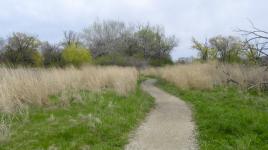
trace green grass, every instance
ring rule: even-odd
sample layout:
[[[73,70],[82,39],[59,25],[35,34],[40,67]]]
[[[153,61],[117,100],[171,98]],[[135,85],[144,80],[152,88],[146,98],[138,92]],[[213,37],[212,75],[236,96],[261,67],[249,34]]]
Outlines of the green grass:
[[[71,104],[68,106],[57,105],[60,97],[54,96],[50,98],[55,104],[49,107],[33,107],[29,109],[28,117],[17,115],[15,117],[11,122],[11,136],[7,142],[0,144],[0,149],[3,150],[41,150],[57,148],[57,150],[77,150],[81,149],[100,150],[117,150],[122,149],[126,143],[127,145],[129,133],[138,126],[139,122],[143,120],[146,114],[154,104],[153,99],[151,96],[141,91],[139,87],[135,92],[131,93],[127,96],[120,96],[112,91],[106,91],[98,93],[85,91],[79,92],[82,101],[78,102],[74,99],[71,100]]]
[[[231,149],[246,150],[268,150],[268,94],[256,95],[247,92],[243,92],[235,88],[228,88],[218,87],[210,91],[192,90],[184,90],[176,88],[174,85],[163,80],[159,79],[157,85],[164,90],[174,95],[179,97],[192,105],[194,113],[193,113],[197,127],[198,134],[197,136],[199,145],[201,149],[216,150],[220,149],[225,150]]]

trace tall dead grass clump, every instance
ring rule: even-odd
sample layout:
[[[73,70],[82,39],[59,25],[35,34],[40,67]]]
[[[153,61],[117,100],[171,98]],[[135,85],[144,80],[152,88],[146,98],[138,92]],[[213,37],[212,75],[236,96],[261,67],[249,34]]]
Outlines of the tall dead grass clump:
[[[59,93],[66,89],[71,90],[100,90],[104,88],[109,88],[114,90],[118,93],[124,95],[131,91],[135,89],[138,76],[138,72],[135,68],[107,67],[87,66],[79,69],[73,68],[60,69],[58,68],[45,69],[41,69],[18,68],[19,69],[1,68],[0,71],[0,111],[5,112],[12,112],[16,110],[26,104],[44,105],[44,104],[48,103],[48,96]]]
[[[254,66],[249,66],[234,64],[227,64],[207,63],[203,64],[199,63],[193,63],[195,64],[190,64],[170,66],[163,67],[157,68],[150,68],[142,71],[143,74],[156,76],[164,79],[175,84],[178,87],[184,89],[191,89],[189,88],[198,89],[212,89],[214,86],[219,85],[234,84],[238,85],[242,88],[247,88],[251,86],[258,85],[268,81],[268,73],[264,67]]]

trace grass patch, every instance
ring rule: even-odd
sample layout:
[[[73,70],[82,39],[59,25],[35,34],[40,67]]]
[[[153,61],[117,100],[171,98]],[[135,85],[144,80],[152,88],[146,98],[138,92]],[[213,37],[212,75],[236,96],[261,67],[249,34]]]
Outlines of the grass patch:
[[[229,88],[217,87],[210,91],[202,90],[183,90],[178,88],[173,84],[167,82],[159,78],[157,85],[164,90],[172,94],[181,98],[192,105],[194,110],[194,116],[198,132],[198,140],[200,148],[212,150],[219,149],[225,150],[229,149],[254,150],[268,150],[268,94],[257,95],[252,93],[244,92],[235,88]]]
[[[71,149],[76,150],[82,149],[99,150],[103,150],[110,149],[115,150],[123,149],[124,146],[128,141],[129,132],[133,130],[138,125],[140,121],[144,119],[145,115],[153,105],[153,98],[149,95],[145,93],[138,87],[136,91],[131,93],[127,96],[120,96],[112,91],[106,91],[98,93],[83,91],[78,94],[81,98],[73,98],[70,100],[70,104],[63,107],[62,104],[58,103],[60,101],[58,96],[51,97],[52,102],[55,103],[52,107],[34,107],[30,108],[27,115],[14,115],[10,123],[10,138],[5,142],[0,143],[0,149],[5,150],[10,149],[15,150],[19,150],[23,149],[28,150],[36,149],[40,150],[47,149],[67,150]]]

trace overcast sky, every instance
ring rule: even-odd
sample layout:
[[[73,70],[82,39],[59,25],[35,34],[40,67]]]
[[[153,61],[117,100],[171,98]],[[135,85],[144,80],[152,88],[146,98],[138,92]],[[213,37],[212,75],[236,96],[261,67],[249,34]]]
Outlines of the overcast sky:
[[[191,49],[191,37],[195,37],[199,40],[203,41],[207,38],[220,34],[225,35],[239,35],[233,31],[237,28],[249,28],[250,26],[248,19],[252,20],[257,27],[268,30],[268,22],[267,18],[268,12],[268,0],[0,0],[0,37],[6,37],[13,32],[24,32],[37,35],[42,40],[53,42],[59,42],[63,37],[63,31],[68,30],[80,31],[98,18],[99,20],[112,19],[134,23],[144,23],[159,24],[164,26],[168,34],[174,34],[180,41],[179,45],[172,53],[173,60],[181,57],[195,56],[196,52]]]

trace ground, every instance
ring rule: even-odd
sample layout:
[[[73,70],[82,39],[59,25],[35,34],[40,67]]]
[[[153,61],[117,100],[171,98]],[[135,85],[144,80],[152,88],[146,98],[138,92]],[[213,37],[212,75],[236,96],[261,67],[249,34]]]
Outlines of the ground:
[[[152,95],[155,99],[156,104],[155,108],[151,111],[147,117],[145,122],[140,126],[134,134],[130,142],[125,149],[128,150],[172,150],[185,149],[189,150],[193,149],[197,149],[197,145],[195,140],[194,131],[194,123],[192,119],[191,109],[189,107],[186,103],[178,98],[171,95],[155,87],[153,84],[156,81],[153,79],[149,79],[144,82],[142,86],[145,91]]]

